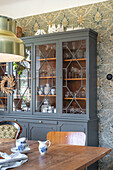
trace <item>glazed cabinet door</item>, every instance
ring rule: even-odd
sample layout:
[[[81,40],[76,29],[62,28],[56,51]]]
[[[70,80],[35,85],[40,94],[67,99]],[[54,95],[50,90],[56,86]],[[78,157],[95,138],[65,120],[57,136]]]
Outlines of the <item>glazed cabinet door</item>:
[[[20,62],[14,62],[12,67],[13,67],[12,75],[13,73],[15,80],[15,87],[14,92],[12,96],[12,102],[11,107],[12,105],[12,111],[18,113],[16,112],[21,112],[21,113],[25,112],[29,113],[31,110],[31,63],[32,59],[31,61],[32,51],[32,47],[31,45],[27,46],[26,44],[25,55],[25,60],[24,60]]]
[[[62,100],[63,98],[63,102],[62,113],[65,115],[69,115],[67,116],[74,115],[86,115],[86,57],[86,40],[84,39],[82,40],[75,40],[62,42],[62,61],[63,59],[62,77],[63,95]]]
[[[49,43],[51,44],[44,43],[46,44],[36,45],[35,46],[35,83],[35,91],[36,89],[35,98],[35,112],[41,113],[44,114],[56,114],[56,43]]]

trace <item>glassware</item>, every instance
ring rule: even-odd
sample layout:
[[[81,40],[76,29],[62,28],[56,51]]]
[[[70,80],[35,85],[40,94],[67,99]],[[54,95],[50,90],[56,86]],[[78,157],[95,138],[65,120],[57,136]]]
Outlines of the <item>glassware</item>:
[[[56,108],[54,108],[54,113],[56,113]]]
[[[84,53],[83,57],[86,58],[86,51],[84,51]]]
[[[52,106],[48,106],[48,113],[52,113]]]
[[[74,97],[77,97],[77,94],[78,90],[77,90],[73,93]]]
[[[42,92],[43,94],[44,90],[44,85],[40,85],[40,89]]]
[[[83,78],[86,78],[86,69],[83,69]]]
[[[72,72],[69,72],[68,74],[68,78],[72,78]]]
[[[39,95],[43,95],[44,93],[44,85],[40,85],[39,92],[38,90]]]
[[[72,49],[75,50],[76,48],[76,42],[72,42]]]
[[[78,52],[77,56],[79,56],[76,58],[80,58],[78,59],[83,58],[84,54],[83,55],[83,50],[80,49]]]
[[[53,87],[51,90],[51,95],[55,95],[56,93],[56,91]]]
[[[70,113],[74,113],[74,107],[72,105],[70,108]]]
[[[45,104],[43,105],[49,105],[49,103],[48,99],[44,99],[43,103]]]
[[[75,78],[75,72],[72,71],[72,78]]]
[[[68,98],[70,94],[69,95],[69,91],[66,91],[65,93],[65,97]]]
[[[43,93],[39,88],[38,94],[39,92],[39,95],[43,95]]]
[[[53,70],[53,76],[56,76],[56,70]]]
[[[85,95],[84,91],[81,91],[81,97],[86,97],[83,95]]]
[[[80,79],[81,75],[81,70],[76,71],[78,72],[78,76]]]
[[[69,53],[65,53],[64,59],[70,59],[71,57]]]
[[[80,108],[75,108],[74,111],[75,114],[79,114],[80,112]]]
[[[46,84],[46,86],[44,88],[44,94],[46,95],[50,94],[50,88],[51,90],[50,84]]]

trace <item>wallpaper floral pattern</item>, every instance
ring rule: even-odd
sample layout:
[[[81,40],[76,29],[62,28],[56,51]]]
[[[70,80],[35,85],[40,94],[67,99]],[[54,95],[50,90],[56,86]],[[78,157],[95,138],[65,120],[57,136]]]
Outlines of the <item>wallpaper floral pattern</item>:
[[[113,0],[108,0],[110,1],[107,1],[90,5],[79,7],[47,13],[39,15],[22,18],[18,19],[17,22],[18,26],[21,26],[22,28],[23,35],[26,36],[34,35],[36,33],[37,29],[44,29],[47,34],[48,32],[48,25],[50,25],[55,24],[56,26],[59,24],[63,25],[64,29],[66,30],[67,28],[74,27],[78,27],[90,28],[98,32],[98,42],[97,49],[98,47],[97,66],[97,92],[98,102],[97,100],[98,107],[99,129],[99,145],[103,147],[108,147],[113,148],[113,79],[109,81],[109,80],[106,79],[107,74],[109,73],[113,74]],[[113,155],[112,157],[113,152],[112,152],[102,160],[100,162],[100,169],[113,169]]]

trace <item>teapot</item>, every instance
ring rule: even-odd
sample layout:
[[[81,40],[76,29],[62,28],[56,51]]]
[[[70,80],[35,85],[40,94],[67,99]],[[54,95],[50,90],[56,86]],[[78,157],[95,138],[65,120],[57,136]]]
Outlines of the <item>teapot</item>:
[[[51,143],[50,140],[45,140],[47,141],[38,141],[39,143],[39,151],[41,155],[43,155],[48,151],[46,150],[50,147]],[[48,145],[45,143],[49,142],[49,144]]]

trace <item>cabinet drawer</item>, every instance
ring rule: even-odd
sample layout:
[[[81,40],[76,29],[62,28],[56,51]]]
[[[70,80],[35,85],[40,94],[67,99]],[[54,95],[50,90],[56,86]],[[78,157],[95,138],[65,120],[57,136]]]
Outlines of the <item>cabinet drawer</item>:
[[[57,129],[57,124],[52,124],[45,122],[47,123],[29,123],[29,139],[32,140],[46,140],[47,134],[49,131],[56,131]]]
[[[37,123],[42,124],[50,124],[53,125],[51,124],[56,125],[59,123],[56,121],[43,120],[41,120],[41,119],[37,121]]]
[[[62,131],[74,131],[85,132],[86,133],[87,128],[87,124],[85,123],[73,122],[69,122],[59,121],[58,124],[59,130]]]

